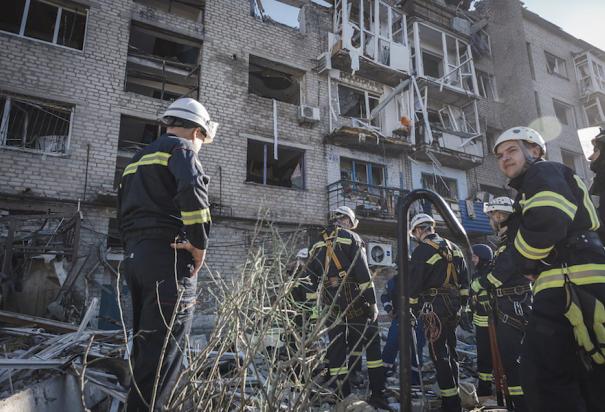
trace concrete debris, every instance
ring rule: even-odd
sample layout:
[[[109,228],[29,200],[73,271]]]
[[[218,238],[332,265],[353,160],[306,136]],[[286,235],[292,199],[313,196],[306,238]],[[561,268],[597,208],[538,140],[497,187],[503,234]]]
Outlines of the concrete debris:
[[[98,298],[93,298],[79,326],[43,318],[4,311],[0,311],[0,323],[17,325],[17,327],[0,327],[0,347],[4,352],[0,362],[0,410],[27,410],[15,406],[27,403],[36,405],[36,410],[59,410],[47,392],[58,392],[54,398],[61,397],[60,403],[68,402],[69,398],[78,399],[74,405],[65,405],[64,410],[82,410],[81,399],[90,399],[89,407],[108,397],[124,401],[129,383],[126,362],[122,361],[125,345],[119,342],[124,339],[120,330],[109,331],[95,330],[89,328],[90,321],[97,310]],[[68,387],[74,392],[68,397],[64,392]],[[84,390],[86,396],[80,396]]]

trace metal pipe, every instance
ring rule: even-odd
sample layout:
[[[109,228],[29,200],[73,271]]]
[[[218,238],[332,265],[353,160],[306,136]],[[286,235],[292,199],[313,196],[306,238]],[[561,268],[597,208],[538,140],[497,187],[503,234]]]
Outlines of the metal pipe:
[[[83,196],[83,200],[86,201],[87,188],[88,174],[89,169],[90,151],[90,143],[87,143],[86,154],[85,176],[84,187]]]
[[[424,199],[430,201],[436,208],[453,234],[454,239],[458,239],[463,242],[462,249],[466,251],[467,262],[471,252],[471,246],[465,231],[461,224],[456,218],[452,210],[443,198],[434,192],[424,189],[417,189],[400,198],[397,207],[398,255],[398,270],[399,280],[398,284],[399,308],[398,317],[400,321],[399,335],[400,369],[399,373],[400,385],[400,412],[412,412],[411,391],[411,384],[410,380],[411,374],[411,338],[409,302],[409,246],[408,223],[408,210],[414,202]]]

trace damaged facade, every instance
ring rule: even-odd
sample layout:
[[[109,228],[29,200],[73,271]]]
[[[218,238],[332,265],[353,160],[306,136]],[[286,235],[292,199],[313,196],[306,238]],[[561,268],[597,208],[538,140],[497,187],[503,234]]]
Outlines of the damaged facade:
[[[589,175],[575,130],[605,123],[605,53],[570,35],[513,1],[484,0],[475,4],[475,10],[441,1],[336,0],[332,2],[239,0],[205,2],[201,0],[50,0],[6,1],[0,27],[3,54],[0,58],[0,148],[3,308],[41,316],[49,315],[48,306],[60,297],[63,304],[54,317],[78,316],[94,297],[100,300],[98,327],[115,328],[115,269],[122,257],[115,218],[115,187],[133,152],[163,133],[156,120],[172,99],[182,95],[200,99],[220,126],[216,141],[202,150],[201,160],[211,181],[213,227],[207,265],[225,277],[233,276],[245,257],[260,208],[270,208],[268,216],[285,232],[314,229],[326,223],[329,210],[342,205],[350,206],[362,221],[358,230],[368,245],[369,262],[379,274],[379,286],[395,262],[395,206],[398,198],[411,189],[425,187],[442,194],[461,218],[471,237],[480,238],[491,232],[480,206],[489,196],[509,194],[490,151],[497,133],[515,125],[529,125],[543,131],[548,141],[548,158],[573,167],[582,178]],[[20,281],[51,288],[45,303],[26,310],[10,304],[9,295]],[[79,223],[78,244],[65,242],[50,249],[34,239],[59,240],[53,234],[76,216]],[[198,334],[213,324],[210,312],[200,312],[193,325]],[[79,274],[68,291],[77,297],[63,300],[69,274]],[[27,220],[34,222],[20,238],[14,226]]]

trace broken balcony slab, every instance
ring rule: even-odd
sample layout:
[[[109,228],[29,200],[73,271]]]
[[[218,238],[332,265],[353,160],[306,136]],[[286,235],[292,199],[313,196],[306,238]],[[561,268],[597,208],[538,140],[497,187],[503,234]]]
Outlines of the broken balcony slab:
[[[375,62],[368,59],[363,56],[359,56],[359,69],[354,74],[364,78],[376,81],[387,85],[393,87],[397,86],[402,81],[410,77],[408,73],[398,70],[389,67]],[[351,53],[347,50],[342,48],[340,40],[332,49],[331,64],[332,67],[347,73],[353,73],[352,62],[353,64]]]
[[[378,154],[400,154],[407,151],[411,151],[413,145],[408,137],[401,132],[401,138],[383,136],[372,130],[367,128],[348,126],[341,126],[325,137],[325,143],[356,149]]]
[[[477,155],[464,152],[462,148],[457,150],[445,147],[444,147],[436,142],[432,145],[426,144],[422,144],[418,146],[416,151],[410,156],[415,160],[429,163],[433,162],[432,156],[443,166],[452,167],[459,169],[466,170],[479,166],[483,161],[483,155]]]
[[[429,102],[439,102],[447,105],[458,106],[463,106],[469,104],[472,100],[479,99],[479,96],[472,92],[464,89],[460,87],[454,86],[436,79],[419,77],[417,80],[419,88],[424,92],[423,90],[426,86],[426,94]]]

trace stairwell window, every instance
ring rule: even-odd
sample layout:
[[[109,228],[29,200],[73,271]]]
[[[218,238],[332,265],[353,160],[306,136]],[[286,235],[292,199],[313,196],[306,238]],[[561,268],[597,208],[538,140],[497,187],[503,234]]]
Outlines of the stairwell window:
[[[63,154],[67,153],[69,145],[73,107],[66,104],[16,95],[7,95],[0,95],[0,146],[8,148],[15,148],[51,154]]]
[[[0,13],[0,30],[22,36],[70,48],[83,50],[87,18],[87,9],[79,5],[64,1],[32,0],[4,0],[2,6],[2,13]]]
[[[304,169],[304,150],[279,145],[276,159],[275,160],[273,143],[253,140],[249,139],[247,150],[247,171],[246,182],[258,183],[263,185],[278,186],[302,190],[305,188]]]

